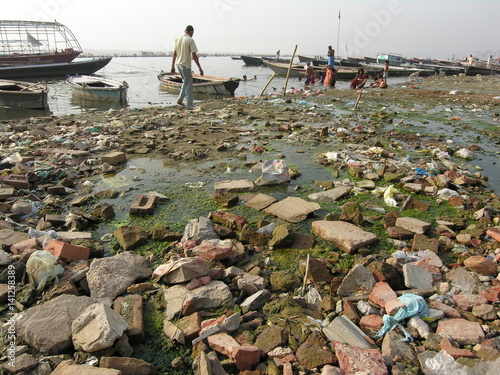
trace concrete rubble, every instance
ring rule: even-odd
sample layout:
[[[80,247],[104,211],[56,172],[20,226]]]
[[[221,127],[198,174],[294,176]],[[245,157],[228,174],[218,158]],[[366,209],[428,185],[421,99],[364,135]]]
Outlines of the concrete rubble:
[[[174,373],[215,374],[428,374],[444,362],[470,373],[496,374],[500,366],[500,197],[486,187],[486,177],[466,171],[437,150],[415,162],[385,150],[378,144],[369,149],[355,144],[346,152],[317,154],[314,162],[335,171],[331,181],[317,181],[313,188],[293,190],[288,182],[275,188],[258,186],[250,178],[213,181],[213,201],[220,206],[184,223],[184,233],[177,233],[161,223],[151,230],[131,222],[98,239],[92,235],[93,226],[115,217],[113,205],[105,202],[118,197],[119,191],[94,192],[79,179],[121,168],[129,159],[121,135],[125,119],[116,116],[99,136],[85,138],[81,136],[50,144],[41,141],[48,134],[43,127],[18,126],[10,137],[30,136],[32,150],[20,149],[2,162],[3,176],[0,192],[0,300],[15,314],[16,344],[27,349],[16,351],[14,365],[7,360],[7,346],[3,349],[3,372],[28,374],[143,374]],[[169,199],[156,192],[139,191],[129,212],[132,217],[152,218]],[[151,126],[148,140],[166,131],[176,115],[154,117],[161,127]],[[288,269],[277,269],[280,254],[293,260]],[[49,252],[51,261],[33,263],[32,255]],[[359,126],[343,133],[342,141],[364,132]],[[162,254],[140,251],[162,241]],[[104,252],[105,239],[115,241],[114,255]],[[152,356],[143,349],[158,342],[163,348]],[[134,154],[148,153],[148,145],[134,144]],[[79,134],[75,123],[62,121],[60,126]],[[164,363],[168,349],[182,354]],[[212,118],[224,119],[228,111],[214,110]],[[384,121],[384,112],[372,113],[374,121]],[[10,299],[9,286],[16,285],[16,299]],[[4,317],[3,336],[11,323]],[[302,254],[297,263],[289,252]],[[171,151],[172,160],[184,156]],[[294,122],[287,116],[277,122]],[[190,120],[203,122],[202,116]],[[266,144],[257,149],[264,153]]]

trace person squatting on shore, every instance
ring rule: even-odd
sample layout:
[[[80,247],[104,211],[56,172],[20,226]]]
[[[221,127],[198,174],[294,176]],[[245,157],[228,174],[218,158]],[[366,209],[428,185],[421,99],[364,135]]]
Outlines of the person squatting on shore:
[[[351,89],[356,89],[363,88],[368,78],[369,77],[365,74],[364,69],[360,68],[357,73],[355,78],[351,81],[350,86]]]
[[[201,76],[205,75],[201,66],[197,54],[198,50],[195,42],[192,38],[194,31],[193,26],[188,25],[185,30],[185,34],[177,38],[176,37],[172,59],[171,73],[175,75],[175,65],[181,76],[183,81],[177,103],[179,105],[184,105],[183,100],[186,96],[186,109],[194,109],[193,78],[191,68],[191,59],[195,62],[199,69]]]

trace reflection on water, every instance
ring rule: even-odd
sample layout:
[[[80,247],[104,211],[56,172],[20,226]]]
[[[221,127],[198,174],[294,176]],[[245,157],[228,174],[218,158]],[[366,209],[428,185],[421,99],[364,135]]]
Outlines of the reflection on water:
[[[110,109],[118,110],[124,108],[128,107],[128,103],[121,103],[118,101],[114,102],[94,100],[86,98],[81,98],[77,96],[73,95],[72,96],[69,102],[73,109],[80,108],[80,112],[87,112],[106,111]]]
[[[157,76],[162,71],[170,70],[171,57],[114,57],[108,65],[95,74],[121,82],[125,81],[129,84],[128,95],[128,108],[140,108],[150,106],[174,106],[179,93],[161,89]],[[250,97],[259,95],[273,73],[270,69],[264,66],[256,67],[247,66],[240,60],[234,60],[229,57],[202,57],[200,62],[206,75],[229,78],[256,77],[255,80],[240,81],[240,85],[235,92],[235,97]],[[48,84],[49,90],[48,97],[50,110],[53,115],[58,116],[90,110],[94,111],[107,110],[114,107],[108,104],[103,104],[76,102],[72,99],[71,88],[65,83],[66,77],[57,78],[49,77],[44,79]],[[272,80],[265,93],[275,93],[282,92],[285,82],[285,77],[278,76]],[[4,113],[0,112],[0,119],[8,119],[37,116],[26,111],[24,116],[9,112]],[[303,83],[296,78],[289,78],[287,88],[303,88]],[[348,81],[338,81],[336,86],[340,89],[346,89],[350,86]],[[203,95],[195,98],[199,101],[208,97]],[[320,85],[314,85],[314,89],[324,88]],[[198,74],[197,67],[193,66],[193,70]],[[37,81],[35,78],[27,81]]]
[[[0,120],[7,120],[24,119],[32,117],[40,117],[51,116],[52,114],[49,108],[42,110],[28,109],[18,108],[0,107]]]

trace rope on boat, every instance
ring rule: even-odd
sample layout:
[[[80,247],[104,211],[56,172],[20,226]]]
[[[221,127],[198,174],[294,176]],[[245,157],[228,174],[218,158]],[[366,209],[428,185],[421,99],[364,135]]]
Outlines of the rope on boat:
[[[132,68],[144,70],[149,72],[153,72],[157,74],[158,74],[158,72],[157,70],[149,69],[141,67],[131,65],[127,64],[120,63],[116,62],[113,61],[113,65],[114,64],[120,65]]]

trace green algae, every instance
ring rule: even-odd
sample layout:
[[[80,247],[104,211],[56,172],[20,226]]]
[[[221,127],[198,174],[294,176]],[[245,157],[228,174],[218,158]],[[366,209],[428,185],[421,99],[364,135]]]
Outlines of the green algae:
[[[190,358],[190,350],[182,345],[175,344],[164,335],[163,331],[164,311],[164,303],[161,296],[156,295],[144,300],[144,306],[143,310],[145,339],[143,343],[134,346],[134,350],[133,357],[147,361],[157,367],[159,373],[178,375],[192,374],[192,362]],[[176,358],[181,358],[181,364],[172,369],[171,363]]]

